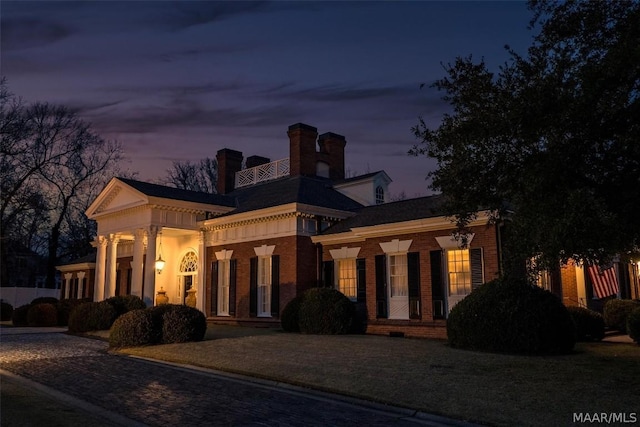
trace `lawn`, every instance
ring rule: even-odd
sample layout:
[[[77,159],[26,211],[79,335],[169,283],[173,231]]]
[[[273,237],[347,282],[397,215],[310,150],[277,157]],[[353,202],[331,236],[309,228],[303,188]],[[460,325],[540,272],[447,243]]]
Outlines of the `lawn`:
[[[452,349],[444,341],[398,338],[365,335],[337,336],[322,336],[290,334],[272,330],[236,327],[211,327],[203,342],[124,349],[123,353],[271,379],[415,409],[459,419],[495,425],[513,426],[572,425],[574,413],[640,413],[640,347],[634,344],[618,343],[578,343],[572,355],[539,357],[493,354]]]

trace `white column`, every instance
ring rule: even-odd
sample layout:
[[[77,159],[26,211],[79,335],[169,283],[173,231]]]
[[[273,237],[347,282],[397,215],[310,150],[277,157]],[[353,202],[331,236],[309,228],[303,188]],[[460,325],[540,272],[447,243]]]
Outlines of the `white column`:
[[[73,274],[71,273],[67,273],[64,275],[65,283],[65,288],[64,299],[69,299],[70,291],[71,281]]]
[[[95,275],[94,292],[94,301],[101,301],[105,299],[105,283],[106,251],[107,239],[103,236],[98,236],[96,240],[97,251]]]
[[[157,226],[150,226],[147,231],[148,238],[147,239],[147,250],[145,262],[144,287],[144,291],[143,300],[148,307],[154,306],[155,296],[155,277],[156,273],[155,268],[157,234],[160,228]]]
[[[105,299],[111,297],[115,296],[116,283],[117,271],[116,261],[117,257],[117,246],[119,241],[119,237],[115,234],[110,234],[108,238],[107,255],[106,278],[106,286]]]
[[[78,280],[79,278],[78,284],[78,288],[77,299],[82,299],[83,297],[84,286],[85,272],[78,272],[77,274]]]
[[[204,285],[206,273],[206,251],[205,242],[206,232],[202,230],[199,233],[198,260],[198,266],[196,290],[196,308],[204,313],[205,311],[205,287]]]
[[[134,233],[133,260],[131,264],[132,272],[131,294],[142,298],[143,280],[143,270],[144,248],[144,243],[145,231],[142,229],[137,229]]]

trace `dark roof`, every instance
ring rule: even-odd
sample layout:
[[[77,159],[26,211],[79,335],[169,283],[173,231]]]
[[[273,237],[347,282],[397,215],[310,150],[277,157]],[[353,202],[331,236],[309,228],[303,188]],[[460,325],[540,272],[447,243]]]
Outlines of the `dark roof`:
[[[440,195],[431,196],[411,199],[364,207],[357,211],[357,215],[346,219],[325,230],[321,234],[326,235],[347,232],[354,228],[421,219],[440,216],[444,215],[441,206],[443,199]]]
[[[329,179],[316,177],[290,176],[259,184],[234,190],[226,195],[235,199],[237,204],[237,209],[227,214],[239,213],[297,202],[298,203],[339,210],[349,211],[361,208],[361,204],[353,200],[334,189]]]
[[[148,196],[156,197],[200,203],[233,207],[235,204],[234,200],[225,195],[212,194],[208,193],[181,189],[124,178],[117,178],[121,181]]]
[[[62,265],[84,264],[82,263],[95,263],[97,254],[95,250],[93,252],[89,254],[79,258],[74,259]]]

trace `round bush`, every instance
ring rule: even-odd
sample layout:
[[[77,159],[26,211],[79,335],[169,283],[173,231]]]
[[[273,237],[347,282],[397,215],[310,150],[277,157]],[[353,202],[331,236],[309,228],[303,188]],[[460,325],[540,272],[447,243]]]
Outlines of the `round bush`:
[[[72,310],[69,316],[69,332],[78,333],[99,330],[109,330],[116,318],[116,312],[112,305],[104,301],[100,302],[89,302],[80,304]]]
[[[299,295],[294,298],[286,305],[281,314],[281,325],[282,329],[286,332],[300,332],[299,321],[299,314],[300,306],[303,300],[303,296]]]
[[[529,284],[524,280],[497,279],[482,285],[453,307],[447,320],[447,331],[449,342],[452,347],[495,352],[539,354],[559,354],[571,352],[575,343],[575,327],[567,309],[556,296],[545,290]]]
[[[27,313],[27,320],[28,326],[45,327],[56,326],[58,323],[56,306],[54,304],[46,303],[39,303],[37,304],[32,304]]]
[[[110,330],[109,339],[109,346],[113,348],[130,347],[149,345],[156,343],[157,332],[153,330],[154,325],[151,311],[143,309],[135,309],[127,312],[116,319]]]
[[[640,345],[640,305],[633,309],[627,318],[627,330],[630,336],[634,341]]]
[[[14,308],[11,304],[4,301],[0,301],[0,320],[3,321],[7,321],[12,319],[13,312]]]
[[[169,308],[164,314],[162,318],[162,343],[166,344],[196,341],[201,341],[206,333],[207,325],[205,315],[197,309],[186,305],[178,305],[168,304]]]
[[[69,321],[69,317],[72,310],[79,305],[88,301],[81,299],[62,299],[56,306],[57,309],[58,323],[59,326],[67,326]]]
[[[627,318],[631,311],[640,305],[637,301],[631,300],[612,299],[607,301],[604,306],[603,315],[606,326],[620,331],[624,333],[626,332]]]
[[[355,310],[354,305],[345,295],[334,289],[330,288],[313,288],[306,291],[303,295],[303,300],[300,306],[299,313],[299,325],[301,333],[314,334],[345,334],[349,332],[353,319]]]
[[[39,304],[43,303],[56,305],[59,301],[57,298],[53,297],[38,297],[33,300],[32,300],[30,304],[32,305]]]
[[[130,311],[138,309],[142,309],[146,308],[146,304],[142,300],[140,297],[132,295],[127,295],[125,296],[119,296],[111,297],[105,300],[105,301],[113,306],[116,312],[117,317],[118,317]]]
[[[567,307],[576,328],[576,339],[579,341],[590,341],[592,340],[599,341],[603,339],[605,334],[605,326],[603,316],[598,312],[581,307]]]
[[[27,316],[29,309],[32,306],[29,304],[17,307],[13,310],[12,319],[12,324],[15,326],[28,326]]]

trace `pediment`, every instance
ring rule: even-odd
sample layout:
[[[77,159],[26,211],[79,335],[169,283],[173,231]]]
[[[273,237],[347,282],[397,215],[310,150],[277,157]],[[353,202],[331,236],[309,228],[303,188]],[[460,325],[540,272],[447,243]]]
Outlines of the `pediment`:
[[[148,204],[149,200],[147,196],[116,178],[113,178],[102,191],[87,210],[86,215],[91,219],[104,214],[116,212],[134,207]]]

